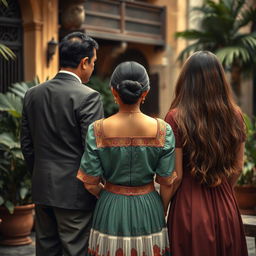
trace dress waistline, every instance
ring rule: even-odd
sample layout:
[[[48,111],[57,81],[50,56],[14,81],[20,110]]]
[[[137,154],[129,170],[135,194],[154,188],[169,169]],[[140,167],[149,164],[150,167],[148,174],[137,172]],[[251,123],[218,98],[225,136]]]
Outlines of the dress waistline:
[[[154,182],[141,186],[135,186],[133,187],[129,186],[125,186],[117,185],[107,182],[106,183],[104,187],[106,191],[117,194],[132,196],[139,195],[143,195],[151,192],[155,190],[154,183]]]

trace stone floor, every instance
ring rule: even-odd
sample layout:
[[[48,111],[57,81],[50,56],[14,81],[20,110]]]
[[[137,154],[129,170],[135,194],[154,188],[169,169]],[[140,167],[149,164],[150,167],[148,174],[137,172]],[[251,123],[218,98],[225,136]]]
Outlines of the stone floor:
[[[30,245],[20,246],[0,246],[0,256],[35,256],[35,241],[34,237],[35,235],[33,232],[31,236],[33,241]],[[246,237],[248,249],[249,255],[250,256],[256,256],[256,254],[255,241],[253,237]],[[256,217],[252,220],[256,222]]]
[[[255,241],[253,237],[249,237],[245,238],[247,239],[248,255],[251,256],[255,256],[256,254]]]
[[[11,246],[13,247],[5,246],[0,246],[0,255],[3,256],[35,256],[35,244],[34,239],[33,239],[33,240],[32,244],[23,246]],[[256,251],[254,242],[254,238],[248,237],[247,236],[247,241],[249,256],[254,256],[256,255]],[[34,237],[34,234],[32,234],[32,238],[35,238]]]
[[[32,233],[31,236],[32,240],[33,240],[31,244],[27,245],[19,246],[0,246],[0,256],[35,256],[35,244],[34,233]]]

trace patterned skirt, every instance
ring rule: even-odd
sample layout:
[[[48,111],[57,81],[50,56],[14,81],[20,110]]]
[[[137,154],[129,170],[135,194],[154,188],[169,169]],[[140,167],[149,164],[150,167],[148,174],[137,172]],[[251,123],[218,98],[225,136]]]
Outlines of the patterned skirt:
[[[169,256],[170,252],[169,243],[164,214],[161,198],[157,192],[155,191],[142,195],[135,195],[131,196],[112,193],[105,190],[101,194],[95,209],[92,227],[90,234],[88,254],[90,256],[160,256],[164,255]]]

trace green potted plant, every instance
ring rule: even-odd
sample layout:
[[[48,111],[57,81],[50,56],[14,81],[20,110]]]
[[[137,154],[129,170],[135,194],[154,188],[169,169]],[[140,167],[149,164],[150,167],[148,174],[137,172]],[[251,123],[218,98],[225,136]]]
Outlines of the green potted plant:
[[[115,105],[114,99],[111,92],[109,84],[109,79],[103,79],[97,76],[93,76],[87,85],[93,89],[97,91],[101,94],[103,102],[104,112],[105,117],[109,117],[110,116],[118,111],[118,107],[116,103]]]
[[[0,227],[0,243],[7,245],[16,245],[27,244],[33,242],[28,235],[30,234],[33,224],[33,218],[32,211],[34,206],[31,202],[31,175],[26,168],[20,145],[20,133],[22,109],[22,102],[25,92],[32,86],[38,83],[36,80],[30,83],[17,83],[11,86],[10,91],[0,95],[0,168],[0,217],[2,220]]]
[[[26,169],[25,162],[21,151],[20,142],[20,134],[22,110],[22,101],[27,90],[40,82],[36,79],[31,82],[26,82],[16,83],[12,85],[7,93],[0,93],[0,218],[2,222],[0,226],[0,244],[13,245],[27,244],[31,242],[31,239],[27,236],[30,234],[33,223],[33,218],[32,214],[33,204],[31,204],[31,175]],[[117,106],[114,102],[111,92],[108,86],[108,80],[104,80],[98,77],[93,77],[88,85],[101,93],[106,117],[117,111]],[[28,213],[28,220],[25,219],[25,212]],[[15,232],[17,228],[24,228],[20,231]],[[18,232],[25,234],[25,236],[21,236]],[[17,221],[17,216],[20,219]]]
[[[235,191],[238,202],[239,207],[242,213],[256,214],[256,119],[255,117],[251,119],[246,115],[244,115],[244,119],[246,124],[247,131],[247,135],[245,144],[244,167],[235,188]]]

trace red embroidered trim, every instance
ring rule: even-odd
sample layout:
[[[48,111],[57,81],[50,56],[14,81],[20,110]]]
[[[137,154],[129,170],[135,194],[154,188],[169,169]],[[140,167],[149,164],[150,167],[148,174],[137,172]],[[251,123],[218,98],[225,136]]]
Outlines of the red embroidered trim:
[[[166,124],[163,120],[159,119],[157,119],[158,123],[158,131],[156,137],[152,138],[144,137],[132,137],[134,138],[126,137],[118,137],[112,138],[108,137],[104,137],[102,125],[103,119],[99,120],[94,123],[94,133],[96,140],[96,144],[98,148],[110,147],[141,146],[163,147],[165,143],[166,128]]]
[[[169,185],[173,184],[173,183],[177,177],[177,173],[174,171],[170,176],[164,177],[157,175],[156,174],[156,178],[155,181],[160,184],[165,185]]]
[[[136,249],[134,248],[132,248],[131,251],[131,256],[137,256],[138,254]]]
[[[92,176],[87,174],[82,171],[84,170],[79,169],[76,177],[84,183],[88,184],[95,185],[99,184],[100,180],[100,177],[98,176]]]
[[[164,250],[163,248],[161,253],[161,249],[156,245],[153,246],[153,251],[154,255],[152,256],[164,256],[170,255],[170,248],[166,247]],[[88,248],[88,254],[91,256],[105,256],[105,255],[99,255],[98,250],[99,252],[99,247],[98,244],[96,250],[91,250],[93,249]],[[115,256],[123,256],[125,255],[122,248],[116,249]],[[138,254],[136,249],[132,247],[130,256],[137,256]],[[106,255],[106,256],[111,256],[110,255],[110,252],[108,251]],[[147,254],[143,251],[143,256],[148,256],[150,255],[145,255]]]
[[[133,187],[127,186],[123,186],[112,184],[108,182],[107,182],[104,188],[108,191],[112,193],[118,194],[131,196],[148,194],[149,193],[155,190],[154,183],[152,182],[143,186],[137,186]]]

